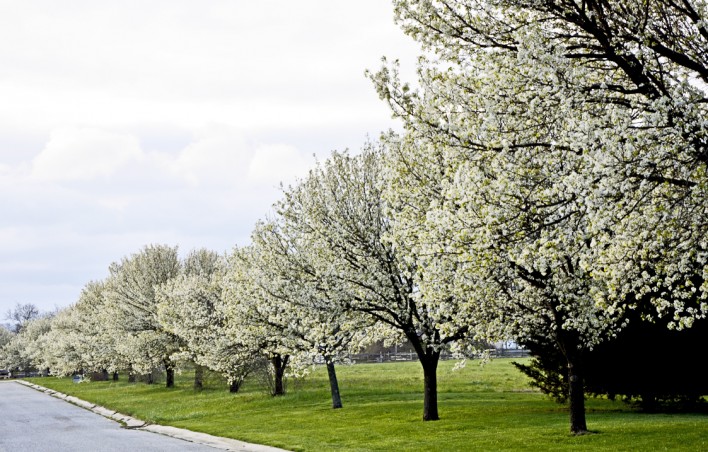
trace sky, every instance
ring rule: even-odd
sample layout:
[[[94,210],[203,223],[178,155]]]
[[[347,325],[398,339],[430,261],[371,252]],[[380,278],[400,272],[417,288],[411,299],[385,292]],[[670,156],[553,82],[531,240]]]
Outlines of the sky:
[[[388,128],[400,128],[363,73],[381,68],[381,58],[400,59],[404,76],[413,81],[419,47],[394,24],[391,3],[385,0],[213,0],[87,1],[0,0],[0,297],[0,318],[18,303],[33,303],[43,312],[75,303],[87,282],[107,278],[109,265],[152,244],[178,245],[181,255],[200,247],[223,253],[246,243],[256,221],[266,216],[280,195],[279,183],[290,184],[333,150],[356,150]]]

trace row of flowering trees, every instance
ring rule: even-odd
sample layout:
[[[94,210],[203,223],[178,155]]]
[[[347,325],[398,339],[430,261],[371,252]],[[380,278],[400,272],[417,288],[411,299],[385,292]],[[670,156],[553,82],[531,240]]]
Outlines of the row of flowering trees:
[[[158,368],[166,370],[167,387],[174,385],[174,372],[182,361],[223,373],[236,389],[259,356],[269,360],[274,378],[273,394],[283,393],[282,378],[287,367],[296,371],[320,358],[327,364],[334,408],[342,406],[334,366],[345,354],[375,340],[408,341],[418,354],[424,372],[424,419],[437,419],[437,364],[443,349],[467,350],[475,339],[483,338],[486,325],[478,327],[470,300],[452,294],[443,298],[422,293],[417,261],[408,258],[405,250],[391,241],[393,221],[385,199],[385,150],[378,144],[369,144],[357,156],[336,152],[296,185],[285,189],[283,199],[274,206],[273,216],[256,224],[250,246],[236,248],[225,256],[204,250],[192,251],[181,261],[176,248],[154,244],[110,266],[107,279],[87,284],[77,303],[43,322],[44,328],[36,334],[30,325],[11,342],[24,352],[25,363],[63,375],[83,370],[148,374]],[[8,362],[12,368],[21,364]]]
[[[174,248],[152,246],[111,266],[108,280],[89,284],[75,306],[59,314],[36,348],[51,369],[102,368],[145,372],[159,365],[171,373],[179,359],[187,358],[239,381],[254,353],[267,356],[277,377],[290,365],[323,355],[330,372],[334,406],[340,406],[334,364],[343,351],[372,339],[408,340],[418,355],[424,373],[424,420],[438,420],[436,367],[443,348],[467,353],[476,341],[504,338],[552,343],[567,361],[571,432],[586,433],[582,355],[626,326],[628,311],[640,308],[647,318],[668,316],[670,328],[687,328],[708,314],[707,170],[708,154],[708,38],[706,2],[698,0],[611,1],[575,0],[395,0],[396,18],[406,32],[423,44],[429,57],[421,59],[417,91],[400,79],[394,63],[369,76],[405,127],[404,133],[387,133],[355,154],[334,153],[294,186],[286,187],[271,216],[255,225],[251,244],[223,256],[199,251],[180,261]]]
[[[203,249],[190,252],[183,261],[179,258],[177,248],[164,245],[149,245],[138,252],[111,265],[106,280],[87,283],[76,303],[52,316],[43,316],[27,323],[21,331],[4,339],[0,353],[2,366],[14,369],[47,369],[59,376],[81,372],[128,373],[131,379],[139,375],[152,375],[156,370],[165,371],[167,388],[174,386],[174,372],[186,363],[196,368],[195,385],[200,386],[200,377],[205,367],[221,374],[229,381],[231,391],[236,392],[243,380],[260,362],[268,361],[274,378],[273,395],[284,394],[283,378],[287,367],[296,371],[311,362],[314,354],[326,357],[335,383],[334,364],[356,339],[363,340],[366,336],[363,329],[354,330],[339,326],[339,318],[317,321],[309,320],[298,305],[281,302],[261,290],[246,255],[253,254],[247,249],[238,249],[229,257]],[[327,328],[341,328],[337,342],[328,334]]]

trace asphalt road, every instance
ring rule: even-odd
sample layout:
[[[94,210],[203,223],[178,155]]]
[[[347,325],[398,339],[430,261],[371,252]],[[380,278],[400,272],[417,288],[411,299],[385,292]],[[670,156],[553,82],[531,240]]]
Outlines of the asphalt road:
[[[160,451],[171,452],[192,451],[215,452],[215,448],[145,431],[125,429],[119,423],[82,408],[33,389],[11,381],[0,381],[0,452],[40,452],[87,451],[156,452]]]

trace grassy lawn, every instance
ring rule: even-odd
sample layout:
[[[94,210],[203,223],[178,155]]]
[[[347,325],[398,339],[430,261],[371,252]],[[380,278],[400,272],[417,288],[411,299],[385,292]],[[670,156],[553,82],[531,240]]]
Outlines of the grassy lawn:
[[[423,423],[422,418],[422,372],[417,362],[339,366],[338,373],[344,408],[332,411],[325,368],[320,368],[306,378],[289,382],[288,395],[272,398],[257,381],[247,381],[239,394],[229,394],[224,384],[215,379],[200,393],[190,388],[191,374],[178,375],[177,388],[167,389],[162,385],[128,384],[123,375],[120,382],[92,382],[77,384],[68,379],[42,378],[30,379],[35,383],[105,406],[150,422],[299,451],[471,451],[551,451],[570,450],[593,451],[708,451],[708,416],[701,414],[647,414],[635,412],[620,401],[588,399],[588,427],[597,434],[575,437],[570,435],[568,418],[565,408],[529,388],[524,376],[513,367],[510,359],[497,359],[482,367],[472,360],[463,370],[452,370],[454,362],[441,362],[438,373],[440,421]]]

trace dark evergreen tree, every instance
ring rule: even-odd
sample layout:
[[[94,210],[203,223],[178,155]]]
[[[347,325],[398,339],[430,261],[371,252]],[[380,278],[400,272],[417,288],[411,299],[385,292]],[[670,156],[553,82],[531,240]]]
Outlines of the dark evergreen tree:
[[[638,403],[644,410],[653,411],[676,409],[706,409],[704,396],[708,395],[708,370],[705,365],[708,341],[708,319],[697,320],[691,328],[680,330],[672,330],[667,327],[670,318],[659,318],[649,322],[641,309],[628,312],[629,323],[614,339],[601,344],[583,355],[586,394],[614,398],[619,397],[628,402]],[[568,392],[564,358],[554,345],[540,338],[521,344],[529,349],[534,359],[527,365],[515,363],[516,367],[532,379],[532,384],[561,403],[565,404]]]

